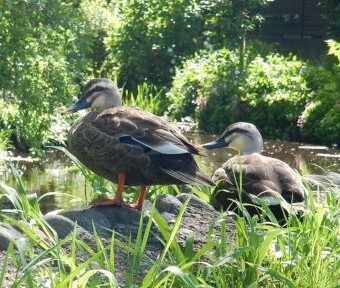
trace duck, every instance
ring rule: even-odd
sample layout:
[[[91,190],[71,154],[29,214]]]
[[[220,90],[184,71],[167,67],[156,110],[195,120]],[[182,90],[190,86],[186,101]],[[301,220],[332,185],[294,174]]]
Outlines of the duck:
[[[285,217],[292,213],[300,215],[304,209],[304,201],[306,196],[307,190],[303,184],[302,177],[292,168],[286,163],[278,159],[262,155],[263,145],[263,140],[262,136],[257,128],[254,124],[245,122],[237,122],[227,127],[223,133],[217,140],[203,144],[202,147],[209,150],[224,147],[229,148],[237,152],[237,155],[229,159],[219,168],[213,174],[212,181],[216,183],[216,187],[211,202],[216,209],[229,210],[237,210],[237,205],[235,200],[246,204],[244,206],[251,216],[262,213],[260,207],[262,201],[266,201],[268,206],[279,221]]]
[[[114,198],[100,198],[91,203],[92,207],[117,205],[141,210],[149,185],[191,184],[214,185],[210,178],[201,172],[193,156],[196,155],[207,156],[190,143],[176,126],[160,117],[141,109],[122,105],[122,97],[117,86],[109,79],[105,78],[91,79],[86,85],[78,101],[61,114],[73,113],[88,108],[88,113],[73,124],[68,133],[68,149],[79,161],[96,174],[118,185]],[[124,186],[137,186],[141,187],[137,203],[125,203],[123,199]]]

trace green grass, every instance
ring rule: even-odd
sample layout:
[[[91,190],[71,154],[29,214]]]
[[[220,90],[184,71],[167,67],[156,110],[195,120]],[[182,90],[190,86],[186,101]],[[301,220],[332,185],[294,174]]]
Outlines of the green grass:
[[[8,130],[0,130],[0,153],[4,151],[9,148],[11,148],[10,141],[10,131]]]
[[[164,111],[164,98],[162,102],[162,97],[163,91],[152,85],[145,83],[141,83],[143,84],[138,85],[136,94],[129,93],[125,93],[128,94],[124,98],[124,105],[128,106],[132,106],[140,108],[141,110],[148,111],[157,115],[162,115]]]
[[[0,185],[0,196],[8,198],[13,203],[13,209],[2,210],[0,214],[1,220],[21,230],[29,240],[26,246],[16,250],[13,245],[9,246],[6,256],[0,267],[0,287],[5,286],[5,270],[11,261],[17,270],[13,287],[21,287],[24,283],[29,287],[40,287],[42,283],[54,287],[101,287],[118,287],[118,281],[116,277],[117,267],[115,260],[115,247],[119,246],[128,253],[129,268],[124,275],[126,287],[257,287],[339,287],[340,279],[340,226],[340,192],[336,187],[327,193],[324,205],[315,205],[313,196],[307,203],[311,209],[300,220],[293,216],[288,219],[287,225],[283,227],[271,222],[262,222],[250,217],[244,209],[243,216],[235,216],[235,237],[230,241],[226,223],[227,213],[221,213],[215,223],[219,223],[220,238],[213,237],[213,228],[208,232],[207,241],[200,249],[194,249],[193,236],[188,238],[182,247],[175,239],[188,202],[183,205],[172,228],[154,208],[149,211],[149,219],[145,225],[141,219],[137,235],[125,244],[116,233],[112,233],[112,238],[104,240],[94,231],[95,245],[91,245],[77,238],[76,232],[61,240],[43,218],[39,206],[39,199],[27,196],[25,188],[17,174],[15,189],[4,185]],[[137,277],[141,270],[148,239],[151,234],[152,223],[158,227],[164,247],[163,251],[142,278]],[[172,187],[163,187],[161,193],[179,193]],[[204,195],[211,192],[194,188],[195,193],[207,199]],[[150,196],[153,200],[156,195],[156,190],[152,190]]]

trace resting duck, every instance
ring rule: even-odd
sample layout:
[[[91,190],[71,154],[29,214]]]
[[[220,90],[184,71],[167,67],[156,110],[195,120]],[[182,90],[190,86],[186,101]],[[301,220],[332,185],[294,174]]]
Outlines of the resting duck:
[[[126,206],[138,209],[142,208],[148,185],[187,184],[194,184],[215,185],[211,180],[200,172],[192,155],[202,155],[181,133],[174,125],[151,113],[132,107],[122,107],[122,98],[117,88],[110,79],[101,78],[88,81],[79,100],[62,114],[72,113],[89,107],[92,111],[82,117],[71,127],[68,137],[68,149],[77,159],[95,173],[117,184],[117,190],[114,199],[100,199],[92,203],[92,206],[108,206],[113,205]],[[136,204],[125,204],[122,196],[124,185],[141,186],[141,192]]]
[[[284,162],[275,158],[268,157],[260,154],[263,148],[263,140],[261,134],[253,124],[244,122],[240,122],[229,125],[220,138],[215,141],[201,145],[207,149],[213,149],[223,147],[227,147],[237,151],[239,155],[233,157],[224,163],[222,167],[217,169],[213,174],[212,179],[217,185],[217,191],[213,200],[215,208],[235,208],[235,203],[229,199],[241,201],[253,205],[247,205],[248,212],[252,215],[259,212],[255,204],[259,204],[259,200],[266,200],[269,206],[278,219],[283,217],[284,212],[282,208],[289,212],[300,209],[299,205],[293,204],[303,202],[306,194],[306,190],[299,174]],[[242,192],[240,197],[238,187],[242,187]]]

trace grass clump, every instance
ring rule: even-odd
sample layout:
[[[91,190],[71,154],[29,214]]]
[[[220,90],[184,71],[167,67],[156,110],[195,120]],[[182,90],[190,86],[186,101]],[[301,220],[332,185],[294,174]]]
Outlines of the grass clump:
[[[138,85],[136,93],[126,93],[124,100],[124,105],[137,107],[144,111],[148,111],[157,115],[162,115],[164,111],[165,107],[164,99],[162,99],[163,90],[159,89],[155,86],[144,82],[144,83]]]
[[[129,241],[123,241],[120,234],[113,230],[112,236],[104,239],[93,229],[94,243],[89,244],[77,234],[76,230],[63,240],[59,237],[44,219],[39,207],[38,198],[27,195],[23,184],[17,175],[16,190],[1,184],[1,196],[9,199],[13,205],[13,209],[2,209],[0,214],[2,221],[21,230],[27,239],[27,244],[20,249],[15,249],[13,244],[9,245],[0,270],[0,286],[4,286],[6,272],[10,263],[14,264],[17,272],[14,278],[13,288],[25,284],[29,287],[39,287],[43,282],[52,287],[97,287],[101,285],[108,287],[122,287],[122,280],[126,287],[291,287],[337,287],[340,273],[339,214],[340,202],[338,187],[331,187],[325,195],[325,201],[317,205],[312,204],[318,197],[312,198],[307,201],[309,209],[301,219],[294,216],[288,217],[286,226],[280,226],[264,206],[263,210],[271,221],[261,221],[256,217],[251,217],[240,203],[238,204],[243,216],[235,215],[233,237],[230,237],[229,212],[220,213],[207,233],[205,242],[200,247],[196,247],[193,235],[188,236],[183,245],[178,244],[176,238],[189,202],[190,196],[186,201],[178,213],[174,223],[170,226],[164,218],[153,207],[146,212],[149,218],[146,222],[141,217],[137,234],[129,237]],[[153,233],[152,225],[156,225],[160,233],[158,237],[164,248],[155,259],[151,259],[148,253],[148,242]],[[123,278],[117,278],[119,267],[116,256],[124,251],[128,269],[121,271]],[[198,196],[207,191],[193,189]],[[174,190],[163,188],[163,193],[173,193]],[[151,193],[153,199],[157,192]]]

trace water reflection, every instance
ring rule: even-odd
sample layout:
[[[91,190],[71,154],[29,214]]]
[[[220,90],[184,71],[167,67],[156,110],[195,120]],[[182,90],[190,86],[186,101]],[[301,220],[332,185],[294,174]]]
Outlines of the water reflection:
[[[47,157],[34,162],[16,161],[11,162],[12,167],[19,175],[28,193],[36,193],[38,198],[44,196],[40,202],[42,212],[45,213],[52,210],[77,205],[84,204],[85,180],[83,176],[78,170],[72,169],[73,165],[66,156],[58,152],[52,152],[48,153]],[[3,167],[0,177],[0,181],[4,181],[8,185],[16,189],[16,182],[8,161],[7,163],[2,163]],[[50,191],[54,194],[49,195]]]
[[[41,159],[37,162],[29,163],[21,161],[15,161],[11,163],[19,173],[28,193],[35,193],[40,197],[50,192],[59,192],[58,194],[45,197],[41,200],[41,208],[44,213],[56,209],[85,204],[85,191],[89,192],[91,189],[81,173],[73,167],[73,165],[67,157],[59,152],[54,151],[49,153],[45,159]],[[304,144],[287,142],[272,140],[266,140],[264,144],[264,150],[263,154],[283,160],[293,167],[296,167],[296,163],[302,161],[306,163],[308,168],[309,173],[323,174],[324,170],[329,171],[340,172],[340,149],[325,147],[310,147]],[[208,157],[195,157],[202,171],[210,176],[216,168],[221,166],[228,159],[236,153],[228,149],[223,148],[214,150],[207,151]],[[3,169],[0,177],[0,181],[4,181],[8,185],[15,188],[15,180],[9,166],[9,162],[2,162]],[[186,135],[195,146],[216,139],[216,135],[196,134],[190,134]]]

